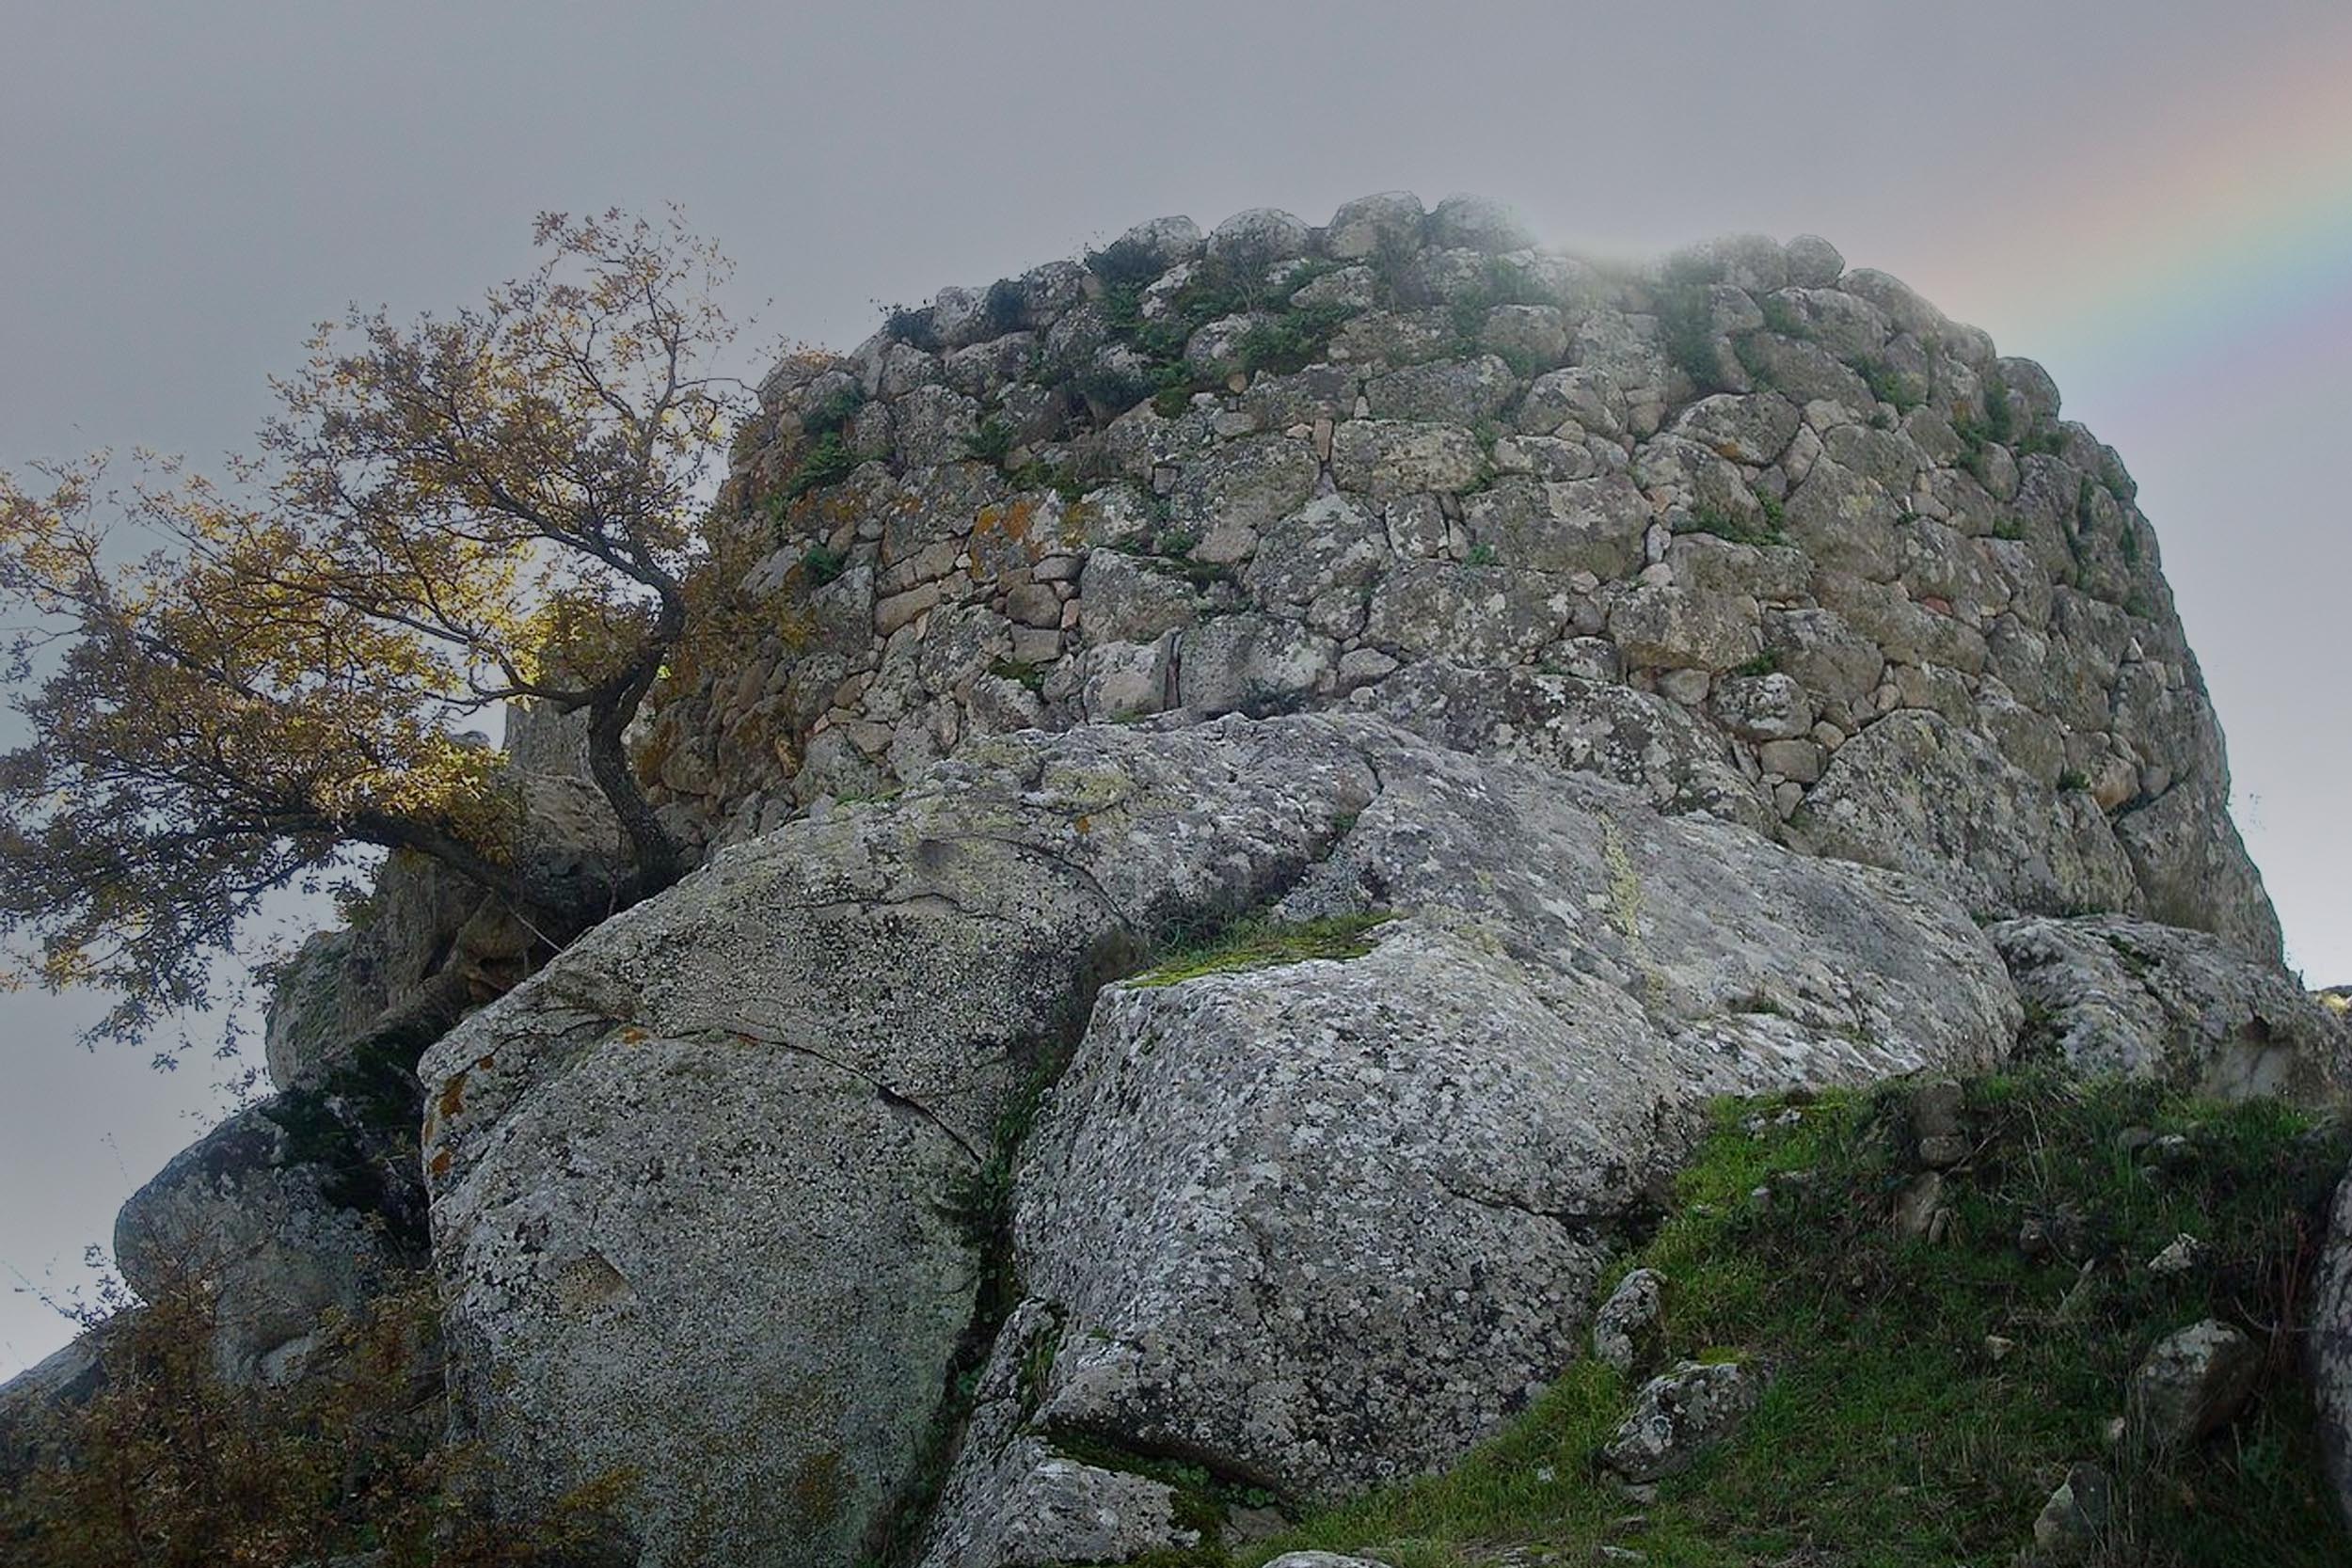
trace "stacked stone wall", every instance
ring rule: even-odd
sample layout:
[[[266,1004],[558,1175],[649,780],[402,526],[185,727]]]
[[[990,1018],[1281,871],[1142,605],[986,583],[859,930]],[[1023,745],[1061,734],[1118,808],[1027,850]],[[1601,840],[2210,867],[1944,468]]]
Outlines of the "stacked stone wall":
[[[1389,195],[1350,202],[1320,229],[1269,210],[1240,214],[1206,234],[1184,217],[1142,224],[1102,250],[901,312],[850,355],[798,354],[776,367],[737,444],[726,508],[774,546],[754,580],[795,631],[663,693],[644,759],[660,799],[705,837],[739,840],[829,801],[893,791],[973,736],[1029,728],[1351,704],[1472,749],[1520,751],[1643,785],[1666,808],[1712,812],[1808,849],[1936,876],[1982,914],[2120,910],[2213,930],[2275,958],[2277,922],[2228,816],[2223,743],[2123,463],[2061,407],[2048,374],[1820,240],[1721,239],[1645,266],[1608,265],[1545,249],[1491,203]]]

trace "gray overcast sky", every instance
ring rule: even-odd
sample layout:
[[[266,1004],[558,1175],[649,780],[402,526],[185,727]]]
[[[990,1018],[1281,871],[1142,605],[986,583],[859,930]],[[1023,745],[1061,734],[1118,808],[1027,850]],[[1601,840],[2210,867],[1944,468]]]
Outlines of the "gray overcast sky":
[[[460,304],[525,267],[534,211],[677,203],[740,262],[733,306],[771,333],[847,347],[870,331],[878,305],[1022,270],[1152,215],[1279,205],[1319,223],[1343,199],[1377,189],[1476,190],[1516,203],[1548,240],[1587,249],[1652,250],[1720,231],[1819,232],[2053,369],[2069,403],[2132,466],[2230,739],[2243,824],[2284,919],[2292,956],[2317,981],[2352,978],[2352,850],[2337,816],[2352,748],[2341,704],[2352,523],[2333,473],[2352,340],[2352,10],[2340,0],[1801,0],[1389,4],[713,4],[271,0],[0,0],[0,464],[141,443],[209,463],[249,438],[309,325],[353,301],[408,312]],[[74,1001],[0,998],[0,1283],[71,1287],[119,1200],[217,1113],[209,1063],[158,1076],[138,1053],[77,1052]],[[56,1347],[66,1326],[25,1295],[0,1291],[0,1377]]]

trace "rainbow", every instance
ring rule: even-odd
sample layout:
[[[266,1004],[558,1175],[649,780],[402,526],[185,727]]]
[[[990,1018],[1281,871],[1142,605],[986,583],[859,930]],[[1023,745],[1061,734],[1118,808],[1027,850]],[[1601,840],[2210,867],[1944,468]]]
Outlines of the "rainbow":
[[[2003,351],[2074,360],[2096,357],[2120,370],[2160,364],[2175,372],[2200,360],[2352,349],[2352,19],[2325,29],[2305,29],[2243,68],[2222,71],[2197,94],[2162,100],[2120,134],[2090,141],[2082,159],[2044,160],[2040,177],[2021,176],[2021,191],[1975,239],[1912,266],[1922,293],[1997,327]]]

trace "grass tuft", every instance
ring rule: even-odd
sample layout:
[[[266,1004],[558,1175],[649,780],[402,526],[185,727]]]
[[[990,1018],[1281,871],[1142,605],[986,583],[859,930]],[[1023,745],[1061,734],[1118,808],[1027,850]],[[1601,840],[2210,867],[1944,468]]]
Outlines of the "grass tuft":
[[[1388,912],[1333,917],[1296,924],[1260,917],[1231,924],[1204,942],[1167,951],[1155,966],[1128,982],[1138,988],[1166,987],[1205,975],[1275,967],[1318,958],[1342,960],[1364,957],[1375,946],[1372,931],[1393,917]]]

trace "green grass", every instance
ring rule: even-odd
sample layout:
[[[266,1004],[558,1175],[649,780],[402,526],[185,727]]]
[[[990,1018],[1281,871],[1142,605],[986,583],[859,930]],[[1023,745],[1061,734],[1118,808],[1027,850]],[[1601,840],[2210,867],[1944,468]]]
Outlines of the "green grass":
[[[1678,1188],[1673,1213],[1633,1259],[1666,1275],[1665,1358],[1737,1350],[1772,1365],[1772,1387],[1742,1433],[1640,1506],[1594,1473],[1591,1458],[1628,1408],[1631,1385],[1594,1363],[1574,1366],[1508,1431],[1452,1470],[1320,1513],[1235,1559],[1248,1565],[1301,1547],[1372,1553],[1406,1568],[1486,1561],[1521,1545],[1584,1562],[1600,1544],[1633,1548],[1656,1565],[2007,1564],[2070,1463],[2101,1462],[2116,1474],[2119,1520],[2101,1560],[2169,1567],[2343,1563],[2352,1552],[2325,1493],[2310,1401],[2290,1345],[2279,1345],[2248,1414],[2195,1453],[2125,1460],[2103,1442],[2132,1370],[2156,1338],[2209,1315],[2258,1329],[2286,1318],[2308,1292],[2315,1227],[2352,1146],[2346,1132],[2271,1103],[2223,1109],[2184,1101],[2151,1084],[2074,1088],[2032,1075],[1969,1084],[1967,1121],[1977,1152],[1945,1181],[1950,1228],[1940,1245],[1898,1235],[1888,1208],[1913,1171],[1903,1153],[1902,1093],[1726,1103]],[[2182,1230],[2215,1249],[2209,1266],[2181,1278],[2150,1275],[2144,1262]],[[2131,1127],[2187,1137],[2186,1152],[2155,1170],[2120,1136]],[[2028,1259],[2016,1241],[2030,1220],[2055,1240],[2054,1254]],[[1987,1352],[1990,1334],[2015,1342],[2001,1360]]]
[[[851,560],[847,551],[834,548],[822,542],[811,546],[803,555],[802,565],[807,583],[812,587],[820,587],[834,581],[844,574]]]
[[[997,658],[988,666],[987,672],[990,675],[1014,683],[1035,693],[1042,693],[1046,672],[1037,664],[1009,657]]]
[[[837,482],[855,470],[860,461],[837,432],[828,431],[810,443],[780,494],[787,503],[813,491]]]
[[[1780,546],[1788,542],[1779,524],[1779,508],[1769,506],[1764,523],[1759,526],[1706,504],[1693,507],[1688,521],[1679,531],[1708,534],[1737,544],[1757,546]]]
[[[1393,917],[1386,912],[1335,917],[1295,924],[1260,917],[1236,922],[1198,943],[1177,945],[1164,952],[1155,966],[1128,982],[1142,988],[1163,987],[1211,974],[1275,967],[1316,958],[1343,959],[1362,957],[1373,949],[1372,931]]]

